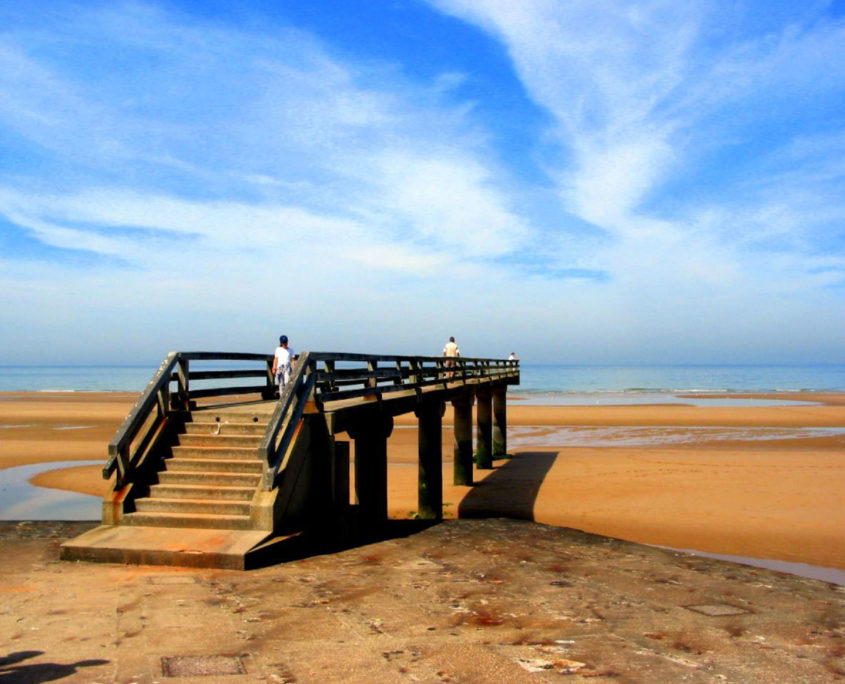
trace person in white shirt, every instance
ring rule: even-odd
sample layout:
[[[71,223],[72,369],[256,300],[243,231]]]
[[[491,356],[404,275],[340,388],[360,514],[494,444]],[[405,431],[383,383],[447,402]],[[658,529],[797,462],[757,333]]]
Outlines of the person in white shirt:
[[[455,339],[452,335],[444,347],[443,352],[443,356],[447,358],[444,365],[448,368],[451,368],[455,366],[455,360],[450,360],[461,356],[460,350],[455,341]],[[453,377],[454,373],[453,371],[448,371],[446,377],[449,378]]]
[[[288,339],[286,335],[280,336],[279,345],[275,351],[272,372],[275,376],[275,380],[279,388],[279,396],[282,396],[285,386],[290,379],[291,370],[295,364],[294,351],[288,347]]]

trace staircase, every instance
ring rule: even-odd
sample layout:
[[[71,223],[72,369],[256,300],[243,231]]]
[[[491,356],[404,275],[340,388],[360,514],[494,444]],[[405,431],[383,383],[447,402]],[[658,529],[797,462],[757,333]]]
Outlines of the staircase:
[[[262,464],[256,454],[266,427],[267,417],[256,413],[194,410],[187,418],[169,457],[163,460],[165,469],[158,473],[158,483],[151,485],[149,497],[136,499],[136,511],[125,515],[122,522],[129,525],[190,528],[244,530],[253,528],[250,518],[250,506],[262,476]]]
[[[248,563],[247,556],[272,535],[272,530],[260,528],[251,512],[253,501],[260,492],[263,466],[257,452],[276,402],[258,402],[250,405],[226,408],[194,409],[177,424],[168,455],[162,459],[163,468],[154,474],[147,496],[138,496],[134,501],[134,511],[124,513],[118,524],[100,526],[62,545],[62,558],[69,560],[91,560],[111,562],[244,569]]]

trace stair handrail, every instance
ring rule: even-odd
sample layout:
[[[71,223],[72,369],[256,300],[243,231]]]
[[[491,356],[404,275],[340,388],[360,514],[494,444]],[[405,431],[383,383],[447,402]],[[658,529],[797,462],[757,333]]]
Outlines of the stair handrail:
[[[292,444],[307,403],[315,387],[317,376],[316,369],[310,352],[306,351],[298,355],[289,379],[269,421],[258,450],[259,457],[264,465],[263,488],[268,491],[273,488],[279,472],[283,467],[285,455]]]
[[[150,418],[154,410],[158,411],[156,420],[148,429],[141,440],[146,443],[152,434],[160,429],[170,411],[169,386],[173,372],[181,357],[180,352],[170,352],[160,366],[108,445],[108,458],[102,470],[103,479],[108,479],[117,469],[116,484],[118,488],[123,486],[131,469],[130,445],[139,435],[144,425]],[[139,448],[136,453],[143,449]]]
[[[142,459],[166,426],[169,417],[174,411],[190,409],[195,398],[222,396],[240,393],[260,392],[265,396],[271,396],[273,386],[270,371],[273,355],[223,352],[187,352],[171,351],[166,357],[109,443],[107,460],[102,470],[103,479],[108,479],[117,470],[116,485],[119,489],[128,481],[133,466]],[[190,361],[222,361],[258,361],[266,363],[266,370],[231,370],[191,372],[189,368]],[[222,379],[248,377],[265,377],[264,384],[250,387],[237,386],[195,390],[190,389],[189,379]],[[176,395],[171,398],[170,381],[177,381]]]

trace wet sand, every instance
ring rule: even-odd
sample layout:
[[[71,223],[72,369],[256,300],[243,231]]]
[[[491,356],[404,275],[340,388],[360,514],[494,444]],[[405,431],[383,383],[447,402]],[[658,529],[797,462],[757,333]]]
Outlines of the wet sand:
[[[450,410],[444,417],[444,512],[446,517],[510,516],[644,543],[730,555],[782,560],[845,569],[845,429],[845,395],[793,394],[780,395],[721,395],[717,397],[807,400],[806,405],[770,406],[627,405],[623,406],[529,406],[513,400],[508,407],[510,459],[495,461],[495,469],[474,473],[479,484],[472,488],[452,486],[452,439]],[[105,459],[107,444],[137,397],[131,393],[0,393],[0,469],[36,462]],[[399,417],[389,443],[389,510],[391,517],[408,517],[417,509],[416,432],[413,416]],[[105,491],[99,466],[81,466],[42,473],[32,480],[38,485],[97,495]]]

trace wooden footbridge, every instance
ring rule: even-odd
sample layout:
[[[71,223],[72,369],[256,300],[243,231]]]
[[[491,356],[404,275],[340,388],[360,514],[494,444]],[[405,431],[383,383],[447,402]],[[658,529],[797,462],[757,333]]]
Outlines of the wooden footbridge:
[[[395,416],[414,412],[419,426],[418,517],[435,520],[442,519],[442,419],[447,401],[454,407],[454,484],[473,485],[473,465],[484,469],[507,453],[506,393],[508,386],[519,383],[519,362],[493,359],[393,356],[311,352],[301,353],[283,395],[277,399],[271,371],[272,355],[199,352],[174,352],[168,355],[111,441],[103,476],[111,482],[103,502],[102,525],[61,546],[63,559],[234,568],[249,568],[251,556],[273,541],[314,531],[333,535],[350,529],[373,530],[387,522],[387,447]],[[475,445],[473,449],[473,405],[475,409]]]

